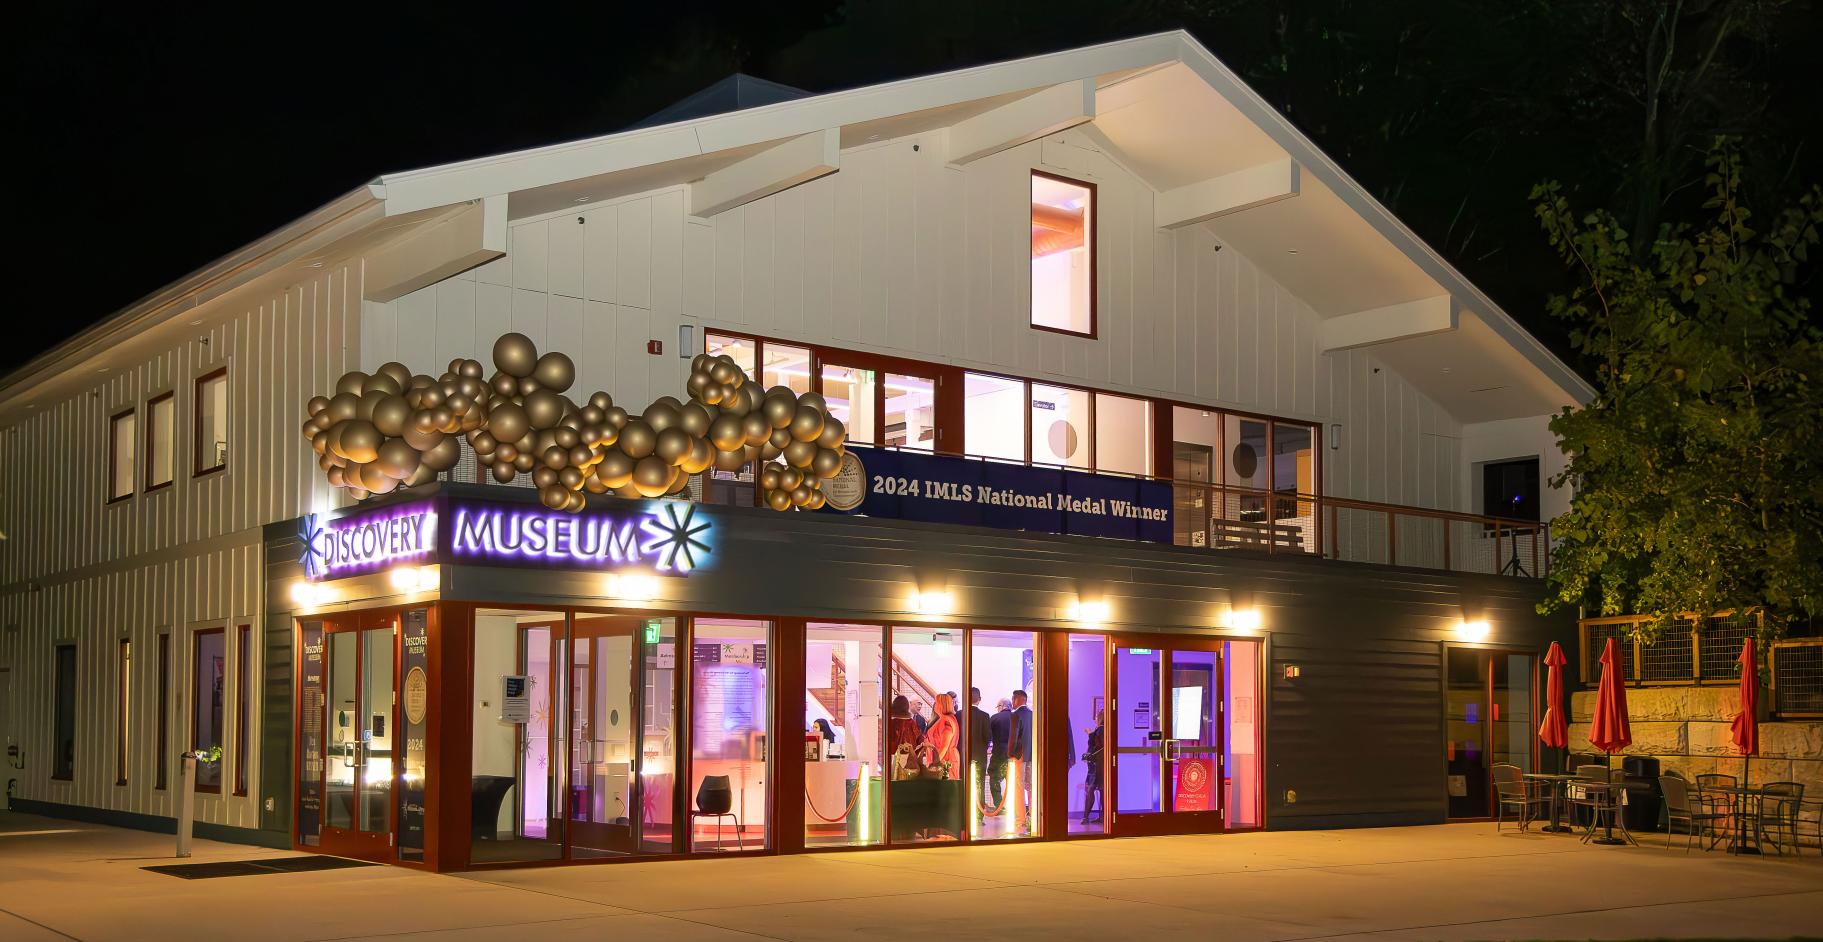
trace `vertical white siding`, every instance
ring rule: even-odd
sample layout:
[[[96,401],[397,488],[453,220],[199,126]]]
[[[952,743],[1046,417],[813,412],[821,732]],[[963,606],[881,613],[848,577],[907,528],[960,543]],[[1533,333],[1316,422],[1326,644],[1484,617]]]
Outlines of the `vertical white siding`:
[[[94,387],[0,432],[0,511],[9,539],[0,545],[0,661],[14,670],[14,733],[25,756],[26,769],[13,771],[23,798],[154,815],[171,815],[178,770],[172,761],[167,790],[154,790],[158,634],[170,634],[168,744],[172,753],[188,748],[192,714],[192,639],[195,628],[227,627],[224,795],[198,797],[198,820],[243,827],[257,827],[260,695],[255,687],[248,707],[250,756],[236,757],[238,624],[253,625],[250,674],[258,685],[264,577],[260,527],[297,516],[331,497],[298,434],[303,401],[329,387],[354,362],[362,270],[358,261],[325,269],[300,283],[220,298],[199,311],[217,325],[126,370],[97,378]],[[130,406],[138,413],[142,460],[146,400],[169,390],[175,393],[174,483],[144,494],[142,464],[134,498],[106,504],[109,416]],[[228,366],[230,442],[227,471],[194,477],[194,379],[223,365]],[[52,781],[54,646],[65,641],[77,646],[76,752],[72,782]],[[134,642],[129,717],[130,764],[127,785],[116,785],[116,653],[123,637]],[[249,795],[231,795],[235,761],[247,763]]]

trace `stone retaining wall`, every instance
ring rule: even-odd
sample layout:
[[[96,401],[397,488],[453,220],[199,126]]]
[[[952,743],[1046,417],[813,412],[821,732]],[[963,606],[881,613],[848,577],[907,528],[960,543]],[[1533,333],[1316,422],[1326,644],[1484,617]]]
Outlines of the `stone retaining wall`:
[[[1620,754],[1657,756],[1663,771],[1676,770],[1687,778],[1713,772],[1742,776],[1743,762],[1730,739],[1732,719],[1740,708],[1738,689],[1734,686],[1706,686],[1629,687],[1627,691],[1628,710],[1634,743]],[[1761,722],[1759,726],[1760,755],[1750,760],[1750,782],[1794,781],[1805,784],[1805,798],[1823,798],[1823,721]],[[1600,753],[1588,743],[1590,723],[1597,698],[1596,690],[1573,693],[1569,729],[1570,752]]]

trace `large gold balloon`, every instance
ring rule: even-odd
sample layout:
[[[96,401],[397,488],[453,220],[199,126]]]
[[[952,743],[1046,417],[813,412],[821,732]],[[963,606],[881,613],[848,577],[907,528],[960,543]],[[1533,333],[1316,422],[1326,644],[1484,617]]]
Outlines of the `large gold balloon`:
[[[739,470],[749,462],[743,451],[729,451],[715,450],[713,461],[713,467],[720,471],[731,472]]]
[[[541,389],[526,396],[524,407],[525,413],[532,427],[538,429],[549,429],[555,427],[563,417],[566,404],[562,397],[554,391]]]
[[[358,371],[351,371],[341,375],[336,384],[336,391],[338,395],[347,394],[357,397],[361,394],[367,377],[365,373]]]
[[[692,402],[683,404],[680,408],[678,426],[691,436],[700,438],[706,436],[715,417],[710,414],[709,410],[699,403]]]
[[[366,463],[374,461],[377,457],[378,450],[384,438],[371,423],[356,418],[343,423],[337,451],[352,462]]]
[[[396,479],[402,479],[408,477],[416,471],[422,462],[422,457],[416,448],[399,438],[389,438],[378,449],[376,464],[389,476]]]
[[[672,468],[655,455],[642,458],[635,465],[632,480],[643,496],[654,497],[662,495],[671,482]]]
[[[568,492],[553,480],[549,485],[539,488],[540,501],[548,508],[554,510],[560,510],[567,506],[569,497]]]
[[[459,439],[452,437],[446,437],[433,448],[423,452],[423,464],[439,472],[448,471],[458,463],[461,457]]]
[[[788,464],[797,469],[804,469],[810,467],[818,451],[818,447],[814,442],[804,441],[794,441],[783,450],[783,457]]]
[[[513,462],[515,469],[522,473],[529,473],[537,466],[533,455],[528,452],[521,451],[514,459]]]
[[[826,449],[833,449],[841,446],[846,441],[846,430],[842,421],[832,416],[825,419],[824,426],[816,440],[817,444]]]
[[[651,455],[656,445],[656,433],[641,419],[633,419],[622,429],[617,443],[620,450],[634,459],[641,459]]]
[[[526,412],[520,405],[510,402],[502,402],[493,408],[489,416],[488,430],[499,442],[515,442],[524,436],[530,425]]]
[[[768,441],[773,429],[763,414],[757,410],[748,413],[740,419],[744,435],[745,444],[757,445]]]
[[[776,511],[784,511],[790,508],[791,502],[789,493],[781,490],[768,490],[765,495],[765,499],[769,507]]]
[[[378,375],[388,376],[397,386],[400,391],[410,387],[413,377],[412,371],[403,364],[395,361],[389,361],[383,365],[376,371]]]
[[[681,422],[678,403],[669,397],[663,397],[650,404],[642,414],[642,418],[656,432],[661,432]]]
[[[681,460],[689,456],[694,439],[680,427],[674,426],[659,432],[655,447],[655,454],[662,460],[671,465],[679,464]]]
[[[568,389],[575,379],[575,369],[573,361],[564,353],[552,351],[538,358],[531,375],[545,388],[560,392]]]
[[[386,395],[395,395],[403,392],[406,385],[383,372],[377,372],[367,378],[363,384],[363,395],[379,394]]]
[[[538,360],[535,344],[527,337],[516,332],[506,334],[497,339],[493,348],[492,358],[497,369],[515,378],[523,378],[531,376],[536,367]]]
[[[713,420],[708,433],[709,440],[718,451],[730,451],[740,448],[745,442],[745,436],[742,427],[742,419],[728,415],[723,415]]]
[[[357,418],[361,401],[357,394],[346,392],[339,392],[329,400],[326,411],[333,421],[339,422]]]
[[[615,489],[626,485],[631,479],[635,464],[635,460],[616,450],[605,453],[595,472],[609,489]]]
[[[786,387],[776,387],[765,396],[760,409],[772,428],[784,428],[791,424],[797,408],[796,397]]]
[[[798,403],[800,407],[808,406],[826,415],[829,411],[827,403],[822,395],[814,392],[806,392],[798,396]]]
[[[832,449],[819,447],[810,463],[810,469],[817,478],[822,479],[833,478],[840,470],[843,457]]]
[[[716,452],[706,439],[700,438],[691,438],[691,452],[679,463],[679,467],[687,474],[691,475],[700,474],[712,466],[715,458]]]
[[[402,395],[385,395],[374,407],[371,420],[382,433],[388,436],[400,436],[411,419],[413,408]]]
[[[801,442],[815,442],[821,434],[824,424],[824,413],[814,407],[800,403],[789,428],[791,437]]]

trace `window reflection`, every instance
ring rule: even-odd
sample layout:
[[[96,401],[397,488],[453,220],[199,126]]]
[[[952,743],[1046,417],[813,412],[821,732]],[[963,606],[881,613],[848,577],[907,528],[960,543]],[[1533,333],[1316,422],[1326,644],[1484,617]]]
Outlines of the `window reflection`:
[[[1087,185],[1035,174],[1032,178],[1031,213],[1031,322],[1033,326],[1089,335],[1093,330],[1093,262],[1094,190]]]
[[[755,369],[757,346],[757,342],[751,339],[707,332],[705,336],[705,351],[712,356],[728,355],[751,378],[759,375]]]
[[[880,681],[884,650],[884,630],[877,626],[811,624],[807,626],[806,650],[805,795],[805,843],[807,847],[872,845],[883,842],[885,824],[881,799],[887,751],[884,705]]]
[[[901,374],[887,374],[885,379],[884,430],[884,445],[928,452],[932,450],[936,440],[935,385],[930,378]]]
[[[768,845],[767,783],[770,623],[707,618],[696,620],[692,651],[691,715],[691,849],[698,852],[762,849]]]
[[[810,391],[810,353],[806,348],[766,342],[763,352],[764,361],[762,373],[762,380],[765,387],[785,386],[800,394]]]
[[[1031,836],[1037,833],[1037,773],[1040,705],[1035,695],[1038,688],[1035,654],[1035,637],[1031,632],[971,631],[971,679],[969,725],[971,784],[975,814],[972,835],[982,840]]]
[[[1105,833],[1105,785],[1108,760],[1105,723],[1107,709],[1106,688],[1106,637],[1094,634],[1072,634],[1068,643],[1068,699],[1064,720],[1070,727],[1070,752],[1067,756],[1070,800],[1067,806],[1069,833]]]
[[[895,844],[958,840],[962,833],[966,799],[962,753],[965,746],[956,707],[963,670],[963,632],[955,629],[896,627],[892,631],[893,660],[888,722],[890,777],[889,794],[891,839]]]
[[[1149,476],[1152,471],[1152,421],[1151,404],[1148,400],[1098,393],[1095,397],[1095,467],[1096,471]]]
[[[985,374],[966,373],[964,383],[965,407],[965,453],[970,456],[1019,461],[1025,460],[1027,407],[1024,381]]]
[[[873,444],[878,442],[875,429],[876,373],[872,371],[825,363],[821,369],[822,392],[831,415],[845,423],[848,442]]]

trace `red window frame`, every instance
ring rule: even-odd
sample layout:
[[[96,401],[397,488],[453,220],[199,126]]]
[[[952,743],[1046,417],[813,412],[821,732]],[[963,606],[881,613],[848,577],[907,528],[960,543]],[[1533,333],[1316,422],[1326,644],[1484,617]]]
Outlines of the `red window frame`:
[[[211,635],[220,635],[222,639],[224,662],[227,656],[226,646],[227,640],[224,627],[196,629],[192,634],[191,658],[191,694],[195,693],[201,681],[198,673],[202,667],[202,645],[205,638]],[[191,719],[189,734],[190,751],[195,752],[202,751],[199,739],[199,726],[205,705],[192,696]],[[198,793],[219,794],[222,790],[221,776],[217,775],[217,781],[212,785],[197,781],[195,788]],[[226,730],[219,727],[216,731],[218,740],[214,745],[226,746],[220,740],[225,739]],[[221,725],[225,726],[227,715],[225,703]],[[227,665],[224,663],[224,682],[227,677]]]
[[[105,486],[107,495],[105,503],[111,504],[131,499],[135,494],[139,476],[134,469],[129,469],[129,485],[126,492],[117,494],[113,492],[121,458],[119,451],[118,425],[122,420],[135,418],[135,408],[129,407],[110,416],[107,427],[109,456]],[[134,438],[138,437],[136,428]]]
[[[203,427],[203,389],[205,385],[219,379],[226,383],[227,367],[223,366],[197,377],[193,386],[193,477],[200,477],[224,471],[228,468],[228,459],[224,456],[219,463],[211,465],[205,464]],[[224,397],[224,413],[227,407],[227,397]]]
[[[249,724],[251,715],[252,661],[251,653],[252,637],[250,624],[243,623],[237,627],[235,661],[236,700],[234,709],[235,717],[233,795],[244,796],[248,793],[247,773],[249,758]]]
[[[143,430],[142,447],[144,453],[142,458],[144,470],[142,488],[143,493],[150,493],[171,486],[175,479],[175,434],[175,404],[172,405],[170,428],[172,465],[169,478],[161,482],[153,483],[153,472],[154,435],[157,427],[157,408],[160,404],[174,399],[174,391],[167,391],[146,401],[145,410],[147,421]]]

